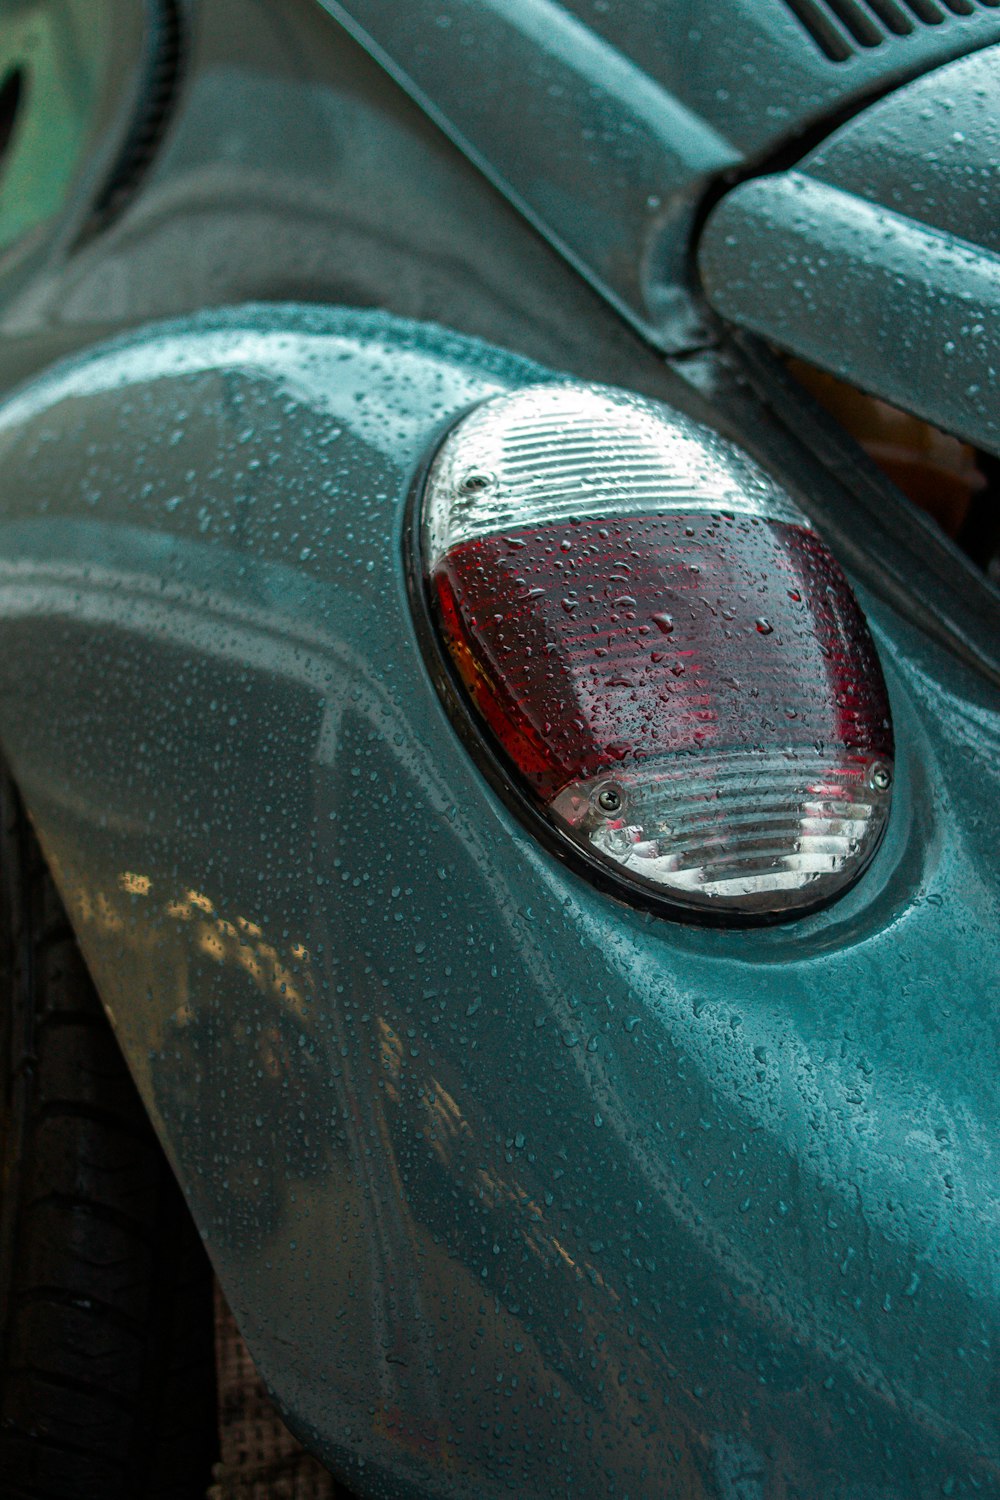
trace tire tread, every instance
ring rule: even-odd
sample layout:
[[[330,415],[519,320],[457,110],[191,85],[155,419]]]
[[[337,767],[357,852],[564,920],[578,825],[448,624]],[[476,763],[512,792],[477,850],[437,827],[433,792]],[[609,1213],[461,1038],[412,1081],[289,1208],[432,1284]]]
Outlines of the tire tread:
[[[205,1254],[98,1000],[38,847],[7,778],[0,773],[0,1000],[7,1008],[0,1110],[21,1113],[7,1135],[19,1148],[6,1173],[0,1242],[9,1246],[0,1297],[7,1307],[0,1335],[0,1463],[4,1500],[190,1500],[205,1494],[216,1450],[211,1278]]]

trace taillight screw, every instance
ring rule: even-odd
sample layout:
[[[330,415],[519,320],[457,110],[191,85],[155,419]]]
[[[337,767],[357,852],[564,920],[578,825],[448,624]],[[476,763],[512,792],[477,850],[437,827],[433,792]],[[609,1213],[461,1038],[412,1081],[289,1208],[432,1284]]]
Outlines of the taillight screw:
[[[884,792],[889,789],[892,779],[891,773],[888,768],[883,765],[875,765],[870,772],[870,783],[875,790]]]
[[[459,488],[463,494],[471,496],[479,494],[494,487],[496,483],[496,476],[492,472],[483,470],[474,470],[466,473],[460,483]]]
[[[618,812],[622,806],[622,796],[614,787],[605,787],[598,795],[596,799],[598,807],[604,812],[611,814]]]

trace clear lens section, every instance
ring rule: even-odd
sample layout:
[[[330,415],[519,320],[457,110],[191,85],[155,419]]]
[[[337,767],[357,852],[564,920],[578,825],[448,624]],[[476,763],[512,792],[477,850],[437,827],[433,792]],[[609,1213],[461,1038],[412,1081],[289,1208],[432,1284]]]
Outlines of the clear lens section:
[[[537,524],[588,515],[611,517],[649,511],[709,509],[809,524],[787,494],[744,453],[714,433],[681,415],[643,398],[594,386],[567,385],[534,387],[485,402],[457,427],[434,462],[425,514],[425,542],[431,566],[455,544],[531,521]]]
[[[675,758],[641,774],[630,772],[566,786],[549,805],[552,816],[580,846],[646,886],[692,905],[712,909],[734,905],[741,911],[764,913],[799,905],[812,889],[823,892],[850,882],[882,834],[889,809],[891,776],[888,764],[869,755],[833,765],[820,753],[791,750]]]
[[[444,444],[427,481],[424,537],[433,603],[445,642],[471,702],[545,815],[568,838],[625,879],[692,909],[788,915],[828,899],[855,879],[877,846],[888,813],[893,748],[885,686],[867,627],[840,568],[789,498],[747,458],[712,434],[652,402],[587,387],[538,387],[488,402],[460,424]]]

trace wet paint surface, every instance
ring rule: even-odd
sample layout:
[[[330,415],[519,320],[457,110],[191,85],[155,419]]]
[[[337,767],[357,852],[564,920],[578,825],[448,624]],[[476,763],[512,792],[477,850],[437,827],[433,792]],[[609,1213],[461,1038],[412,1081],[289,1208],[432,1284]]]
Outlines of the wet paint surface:
[[[659,346],[674,351],[703,344],[710,335],[691,292],[690,245],[700,199],[720,174],[761,162],[829,116],[843,115],[867,96],[1000,37],[1000,16],[957,0],[954,14],[930,2],[930,25],[890,4],[897,25],[882,28],[883,9],[841,4],[827,24],[845,47],[836,64],[802,22],[816,4],[720,0],[710,6],[667,0],[474,0],[412,0],[405,7],[387,0],[322,0],[325,5],[535,224],[628,318]],[[855,46],[844,16],[867,22],[867,40]]]
[[[993,453],[1000,449],[995,393],[1000,347],[998,336],[1000,243],[995,206],[1000,124],[1000,49],[993,46],[917,80],[853,118],[789,172],[755,178],[728,194],[709,218],[699,249],[700,270],[709,300],[725,316],[885,399]]]
[[[719,932],[652,919],[604,897],[556,863],[494,797],[456,739],[417,651],[401,567],[404,507],[415,469],[444,423],[477,399],[548,373],[468,340],[375,316],[251,308],[153,332],[50,375],[0,411],[5,501],[0,533],[0,729],[91,965],[256,1359],[299,1431],[369,1494],[899,1498],[997,1492],[996,893],[987,880],[996,845],[998,714],[994,695],[873,597],[863,598],[886,671],[897,736],[897,796],[886,840],[862,882],[829,911],[771,931]]]

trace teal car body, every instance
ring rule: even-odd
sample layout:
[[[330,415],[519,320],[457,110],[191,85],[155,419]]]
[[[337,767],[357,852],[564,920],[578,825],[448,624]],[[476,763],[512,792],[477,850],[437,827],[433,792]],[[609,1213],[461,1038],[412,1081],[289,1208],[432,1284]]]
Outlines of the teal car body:
[[[782,220],[752,201],[790,169],[776,157],[885,92],[887,110],[933,87],[934,66],[987,92],[1000,11],[972,1],[853,49],[833,6],[719,7],[714,21],[689,6],[422,5],[202,4],[170,12],[184,42],[169,90],[135,8],[131,72],[117,59],[80,122],[81,162],[59,207],[7,250],[0,430],[0,735],[99,991],[254,1357],[294,1431],[361,1494],[422,1497],[575,1495],[870,1500],[1000,1493],[996,850],[1000,744],[995,590],[788,382],[767,350],[711,311],[817,359],[826,327],[790,303],[770,246]],[[847,568],[878,645],[896,726],[896,784],[888,832],[864,877],[828,908],[769,928],[720,929],[654,915],[595,887],[539,840],[482,773],[441,701],[422,643],[406,549],[414,493],[445,430],[487,397],[568,375],[641,390],[734,437],[788,488]],[[994,250],[970,208],[963,239],[938,222],[927,230],[975,267],[976,317],[988,318]],[[942,421],[960,387],[900,369],[870,387]],[[962,350],[991,394],[952,426],[987,446],[995,432],[986,325]],[[858,338],[837,367],[855,380],[891,365],[892,348]],[[749,60],[720,108],[719,16]],[[148,162],[134,148],[136,98],[147,105]],[[726,256],[774,271],[741,281]],[[922,285],[953,336],[955,309]]]

